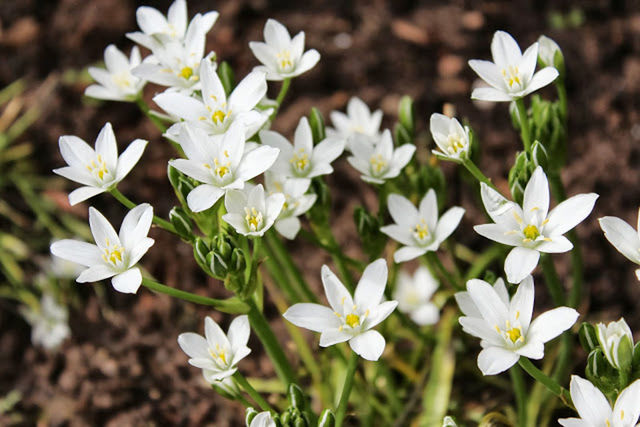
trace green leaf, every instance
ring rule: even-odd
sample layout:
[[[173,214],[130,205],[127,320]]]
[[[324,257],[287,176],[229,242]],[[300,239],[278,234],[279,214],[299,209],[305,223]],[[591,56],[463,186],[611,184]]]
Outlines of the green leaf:
[[[415,116],[413,104],[413,100],[409,96],[405,95],[401,99],[399,103],[398,112],[399,121],[402,126],[407,132],[411,137],[415,134]]]
[[[225,60],[218,65],[217,71],[216,71],[224,89],[226,96],[228,97],[232,91],[235,86],[235,78],[233,70],[229,64]]]
[[[309,123],[312,131],[313,139],[314,143],[317,144],[326,138],[325,128],[325,124],[324,119],[321,113],[317,108],[313,107],[311,110],[309,117]]]

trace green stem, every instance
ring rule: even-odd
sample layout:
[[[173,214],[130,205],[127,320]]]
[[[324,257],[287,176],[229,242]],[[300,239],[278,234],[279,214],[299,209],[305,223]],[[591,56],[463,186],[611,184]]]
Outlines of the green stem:
[[[242,374],[238,370],[232,375],[237,384],[245,390],[249,395],[260,407],[264,411],[275,412],[262,396],[256,391]]]
[[[546,284],[548,288],[554,303],[557,306],[563,306],[565,302],[564,291],[562,284],[557,274],[551,255],[552,254],[541,254],[540,264],[541,263]]]
[[[466,157],[462,159],[462,164],[474,178],[480,182],[484,183],[493,189],[498,191],[494,184],[493,184],[489,178],[485,176],[483,172],[479,169],[471,159]]]
[[[435,268],[444,279],[451,285],[453,289],[458,290],[463,290],[464,287],[459,282],[454,276],[454,275],[447,270],[442,263],[436,253],[431,251],[426,253],[425,255],[428,263],[435,267]]]
[[[556,81],[556,86],[558,94],[558,100],[559,98],[561,112],[566,123],[568,107],[567,98],[567,94],[564,79],[560,77]]]
[[[519,365],[534,379],[542,384],[551,392],[560,398],[560,399],[567,407],[573,408],[570,392],[561,386],[553,379],[545,374],[535,366],[533,364],[530,360],[523,356],[521,356],[519,360]]]
[[[344,384],[336,413],[336,427],[341,427],[343,423],[347,408],[348,404],[349,397],[353,384],[355,374],[359,357],[354,351],[352,354],[347,367],[347,370]]]
[[[292,367],[283,351],[283,347],[277,340],[269,324],[263,314],[262,314],[253,300],[249,298],[246,302],[250,308],[248,315],[252,329],[258,337],[263,345],[274,366],[276,372],[278,376],[287,388],[292,383],[296,383],[296,379]]]
[[[522,427],[526,427],[527,419],[527,394],[526,385],[522,376],[522,373],[519,367],[515,365],[509,370],[516,400],[518,419],[518,426]]]
[[[137,205],[123,194],[115,187],[109,190],[112,195],[115,198],[122,204],[129,209],[134,209]],[[176,231],[174,226],[170,222],[163,219],[155,215],[153,217],[153,222],[159,227],[165,230],[174,234],[178,235],[177,231]]]
[[[358,260],[350,257],[346,255],[339,250],[326,244],[319,239],[312,233],[306,230],[301,229],[299,233],[300,236],[316,246],[324,250],[333,256],[341,257],[344,263],[349,264],[353,267],[361,271],[365,269],[365,264]]]
[[[173,297],[202,305],[210,306],[222,312],[233,314],[243,314],[249,312],[250,307],[244,302],[235,297],[224,300],[210,298],[202,296],[170,287],[147,278],[143,278],[142,285],[153,291],[166,294]]]
[[[504,246],[497,244],[495,244],[480,255],[474,262],[470,267],[465,276],[466,280],[467,280],[479,277],[487,268],[490,264],[501,257],[505,251]]]
[[[291,78],[285,78],[282,83],[282,85],[278,95],[276,99],[277,107],[279,109],[289,89],[291,82]],[[274,111],[274,116],[277,111],[277,109],[275,113]]]
[[[525,152],[530,152],[531,142],[530,128],[529,125],[528,116],[524,102],[524,98],[520,98],[515,101],[518,112],[521,130],[521,136],[523,143]]]

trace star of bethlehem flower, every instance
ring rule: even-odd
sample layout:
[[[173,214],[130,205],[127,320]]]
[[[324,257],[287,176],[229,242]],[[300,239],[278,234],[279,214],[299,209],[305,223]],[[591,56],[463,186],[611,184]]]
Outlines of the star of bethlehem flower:
[[[309,178],[332,173],[333,169],[331,163],[341,155],[344,150],[344,141],[329,137],[320,142],[314,147],[312,133],[307,117],[302,117],[295,131],[293,144],[276,131],[264,130],[259,132],[261,143],[280,149],[280,154],[270,170],[284,176],[299,178]]]
[[[393,260],[397,263],[405,262],[418,257],[430,251],[436,251],[442,242],[448,238],[457,227],[465,211],[462,207],[452,207],[439,218],[436,194],[434,190],[430,189],[420,202],[418,210],[407,198],[397,194],[391,194],[388,198],[388,207],[391,217],[396,223],[381,227],[382,232],[405,246],[395,251]]]
[[[636,264],[640,264],[640,210],[638,216],[638,223],[637,230],[621,219],[616,217],[609,216],[598,219],[600,226],[609,242],[623,255],[628,259]],[[634,270],[639,281],[640,279],[640,268]]]
[[[402,270],[399,273],[395,291],[394,290],[393,298],[398,301],[398,310],[408,315],[417,325],[432,325],[438,322],[439,318],[439,308],[430,300],[438,287],[438,282],[426,267],[420,266],[411,277],[406,271]]]
[[[432,151],[434,155],[456,161],[467,156],[470,149],[469,128],[460,124],[458,120],[439,113],[433,113],[430,119],[430,129],[433,139],[440,151],[436,150]]]
[[[211,135],[221,134],[227,131],[232,123],[238,121],[246,127],[246,138],[253,136],[269,117],[271,110],[261,111],[255,110],[256,106],[266,94],[267,86],[264,73],[254,71],[244,78],[235,88],[227,99],[224,88],[210,60],[204,58],[200,65],[200,80],[202,87],[202,98],[183,93],[169,90],[154,97],[154,101],[170,115],[184,120],[193,126],[200,127]],[[174,130],[169,129],[168,134],[179,134],[179,129]],[[182,127],[182,122],[172,127]]]
[[[265,193],[262,184],[251,187],[247,186],[244,190],[232,190],[228,191],[225,197],[225,205],[227,213],[221,217],[226,222],[232,226],[239,233],[246,236],[262,236],[274,223],[282,211],[285,201],[285,196],[281,193],[276,193],[265,197]]]
[[[304,52],[305,36],[304,32],[300,32],[292,39],[287,29],[280,23],[273,19],[268,19],[264,28],[264,38],[265,42],[250,42],[249,46],[255,56],[263,65],[255,68],[265,72],[267,80],[277,81],[298,76],[314,67],[320,58],[320,54],[314,49]]]
[[[634,344],[633,335],[628,325],[625,320],[622,318],[617,321],[606,324],[600,323],[596,324],[598,340],[605,356],[611,365],[616,369],[627,368],[621,365],[620,355],[622,354],[625,361],[629,363],[631,362]]]
[[[121,181],[131,171],[142,155],[148,141],[140,139],[135,139],[119,157],[117,145],[114,133],[110,123],[106,123],[99,133],[95,143],[95,150],[84,141],[76,136],[61,136],[58,141],[61,154],[68,166],[52,170],[55,173],[83,185],[69,194],[69,204],[75,205],[96,195],[107,191]]]
[[[311,181],[307,179],[294,179],[268,171],[265,174],[265,184],[267,192],[271,195],[278,193],[282,193],[285,198],[283,207],[274,225],[277,231],[283,236],[288,239],[294,239],[299,231],[301,227],[299,216],[305,213],[312,207],[316,200],[317,194],[306,194],[309,188]]]
[[[414,153],[416,148],[414,144],[408,143],[394,149],[393,142],[390,130],[388,129],[383,132],[379,141],[376,145],[373,145],[363,137],[357,137],[352,139],[350,148],[353,155],[347,158],[347,161],[357,170],[362,174],[361,177],[366,182],[377,184],[383,184],[386,180],[394,178],[398,176],[403,168],[407,165]]]
[[[210,208],[230,189],[242,189],[247,181],[264,172],[274,163],[278,155],[278,150],[272,147],[262,146],[248,150],[245,143],[245,130],[243,124],[238,122],[231,125],[228,131],[222,135],[208,136],[204,130],[186,124],[181,127],[177,140],[188,158],[171,160],[169,164],[185,174],[202,183],[190,192],[187,197],[188,208],[195,212],[200,212]]]
[[[353,139],[357,136],[364,139],[373,145],[377,144],[381,136],[380,127],[383,115],[381,109],[371,112],[367,105],[360,99],[356,97],[352,97],[347,104],[347,114],[337,111],[331,111],[330,116],[334,128],[327,128],[326,131],[328,136],[345,140],[347,149],[351,151],[350,145]]]
[[[559,52],[562,56],[562,51],[556,42],[552,39],[546,36],[542,35],[538,38],[539,49],[538,56],[541,63],[545,66],[554,66],[555,62],[555,55]]]
[[[388,272],[386,263],[384,259],[378,259],[366,267],[356,289],[353,297],[338,278],[326,265],[322,267],[322,281],[325,293],[330,307],[309,303],[301,303],[293,305],[283,315],[287,320],[297,326],[321,333],[319,346],[324,347],[347,341],[353,351],[365,359],[375,361],[379,359],[383,352],[385,345],[385,340],[383,336],[372,328],[387,318],[398,305],[398,301],[391,301],[381,302],[386,284]]]
[[[152,55],[146,58],[143,63],[133,69],[133,74],[147,81],[169,87],[173,90],[189,93],[201,89],[200,78],[200,65],[203,59],[212,61],[214,57],[213,51],[204,57],[206,34],[212,23],[201,15],[196,15],[190,24],[183,40],[169,40],[162,43],[153,43],[151,49]],[[135,42],[136,38],[130,36]]]
[[[516,363],[521,356],[533,359],[542,359],[544,355],[544,344],[558,336],[574,324],[579,315],[576,310],[566,307],[559,307],[541,314],[532,321],[534,298],[534,286],[532,276],[527,276],[519,285],[514,296],[510,299],[503,282],[499,281],[493,286],[481,280],[475,279],[467,281],[467,291],[456,293],[455,298],[464,316],[458,320],[464,331],[481,339],[482,350],[477,359],[478,366],[484,375],[495,375],[508,369]]]
[[[200,30],[206,35],[217,19],[219,15],[216,11],[195,15],[191,23],[188,23],[187,8],[187,3],[183,0],[176,0],[169,8],[168,13],[166,17],[157,9],[147,6],[142,6],[137,9],[136,16],[138,25],[142,31],[127,33],[127,37],[139,44],[153,51],[156,48],[165,43],[176,42],[183,42],[192,25],[196,24],[200,26]]]
[[[141,64],[141,59],[140,52],[137,46],[133,47],[129,58],[114,45],[110,44],[104,51],[104,56],[105,68],[89,67],[88,71],[91,76],[98,84],[93,84],[87,87],[85,91],[86,96],[98,99],[130,102],[135,100],[141,92],[146,82],[132,74],[131,70]]]
[[[558,420],[559,424],[565,427],[590,427],[595,426],[618,427],[634,427],[640,417],[640,380],[636,380],[619,394],[612,409],[609,402],[602,392],[589,381],[578,376],[572,374],[570,385],[570,392],[573,404],[580,418],[566,418]]]
[[[517,100],[553,82],[558,75],[558,71],[552,67],[547,67],[535,72],[538,54],[538,42],[534,43],[523,54],[512,36],[503,31],[498,31],[494,34],[491,46],[493,62],[484,60],[470,60],[469,65],[483,80],[491,86],[487,88],[475,88],[471,95],[472,99],[497,102]]]
[[[114,289],[123,293],[136,293],[142,282],[142,275],[136,264],[154,243],[153,239],[147,237],[153,218],[153,208],[148,204],[140,204],[128,212],[123,221],[118,234],[107,219],[98,211],[92,207],[89,208],[89,223],[95,244],[74,240],[66,239],[55,242],[51,245],[51,254],[87,267],[75,280],[80,283],[94,282],[110,278]]]
[[[20,310],[25,319],[31,325],[31,340],[34,345],[40,346],[48,350],[54,349],[60,346],[65,339],[70,336],[71,332],[68,323],[68,311],[66,307],[58,303],[52,295],[45,293],[42,297],[38,307],[24,306]]]
[[[245,314],[235,318],[231,323],[226,335],[217,323],[209,317],[205,317],[205,336],[190,332],[179,334],[178,343],[181,348],[190,358],[188,363],[203,370],[203,376],[210,383],[221,381],[233,375],[237,370],[237,364],[251,352],[247,345],[250,334],[250,328],[248,318]]]
[[[504,267],[508,282],[518,283],[533,271],[537,265],[541,253],[560,253],[569,251],[574,247],[563,234],[575,227],[591,213],[598,195],[594,193],[576,195],[562,202],[549,212],[549,189],[547,177],[541,167],[537,167],[531,177],[525,188],[522,207],[506,199],[486,184],[481,184],[481,197],[486,210],[494,223],[474,226],[474,230],[481,235],[497,242],[514,247],[506,258]]]
[[[45,269],[46,273],[56,278],[63,279],[74,279],[84,270],[83,266],[61,258],[52,255],[48,261],[45,265]],[[60,239],[55,239],[50,242],[53,243]]]
[[[248,427],[276,427],[276,423],[271,416],[270,412],[265,411],[257,414],[252,420]]]

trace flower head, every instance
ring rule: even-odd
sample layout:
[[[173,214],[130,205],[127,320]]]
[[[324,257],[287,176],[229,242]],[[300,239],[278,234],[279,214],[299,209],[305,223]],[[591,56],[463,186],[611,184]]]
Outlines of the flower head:
[[[599,219],[600,226],[609,242],[622,254],[628,259],[636,264],[640,264],[640,210],[638,216],[638,229],[634,230],[631,226],[620,218],[608,216]],[[639,281],[640,279],[640,268],[634,270]]]
[[[39,306],[35,308],[28,306],[22,307],[21,312],[25,319],[31,326],[31,340],[34,345],[39,345],[48,350],[57,348],[71,333],[68,323],[68,311],[66,307],[58,303],[52,295],[48,294],[44,294],[41,299]]]
[[[590,382],[576,375],[571,375],[570,392],[573,403],[580,418],[566,418],[558,420],[559,424],[566,427],[587,427],[596,426],[619,427],[634,427],[640,417],[640,380],[636,380],[618,395],[613,408],[603,393]]]
[[[207,316],[205,320],[205,336],[190,332],[179,334],[178,343],[183,351],[190,357],[188,362],[193,366],[203,369],[203,375],[208,382],[222,381],[237,372],[237,363],[248,355],[251,351],[247,346],[250,334],[250,328],[248,318],[245,314],[237,317],[232,321],[226,335],[214,320]]]
[[[626,368],[626,366],[620,366],[631,362],[634,344],[632,332],[625,320],[622,318],[617,321],[606,324],[600,323],[596,324],[598,340],[605,356],[611,365],[617,369]]]
[[[89,208],[89,223],[95,244],[67,239],[54,242],[51,246],[51,254],[87,267],[75,280],[80,283],[94,282],[110,278],[113,286],[117,291],[125,293],[136,293],[142,281],[142,275],[136,264],[154,243],[153,239],[147,237],[153,218],[153,208],[148,204],[141,204],[129,211],[123,221],[119,233],[116,233],[113,227],[101,213],[92,207]]]
[[[397,301],[382,301],[388,273],[386,262],[382,259],[378,259],[366,267],[356,289],[354,298],[336,276],[326,265],[322,267],[322,280],[324,288],[330,307],[309,303],[299,303],[289,308],[283,315],[287,320],[297,326],[321,333],[319,346],[324,347],[347,341],[354,352],[366,359],[376,361],[381,356],[385,346],[385,340],[383,336],[372,328],[388,317],[398,304]]]
[[[264,38],[265,42],[250,42],[249,46],[255,56],[263,65],[255,68],[266,72],[267,80],[281,80],[298,76],[314,67],[320,58],[320,54],[314,49],[304,52],[305,36],[304,32],[300,32],[292,39],[287,29],[276,20],[270,19],[266,22],[264,29]]]
[[[394,150],[391,133],[388,129],[383,132],[379,141],[376,145],[372,145],[365,137],[359,136],[352,139],[350,147],[353,154],[347,159],[350,164],[362,174],[362,179],[367,182],[378,184],[382,184],[387,180],[397,177],[403,168],[407,165],[414,153],[416,148],[414,144],[407,143]]]
[[[265,174],[265,184],[267,192],[271,195],[278,193],[282,193],[285,198],[283,208],[275,223],[276,230],[283,236],[289,239],[294,239],[301,227],[299,216],[305,213],[312,207],[316,200],[317,194],[305,194],[309,188],[311,181],[307,179],[296,179],[290,178],[267,171]]]
[[[541,63],[545,66],[555,66],[555,57],[557,53],[560,53],[562,59],[562,52],[560,48],[556,42],[552,39],[546,36],[542,35],[538,38],[539,49],[538,56]]]
[[[415,272],[413,276],[408,275],[404,270],[399,272],[396,288],[392,297],[398,301],[398,310],[409,315],[414,322],[419,325],[431,325],[436,323],[439,319],[439,309],[431,300],[432,297],[438,286],[438,282],[426,267],[421,266]]]
[[[247,236],[262,236],[274,223],[282,210],[285,200],[285,196],[281,193],[272,194],[266,197],[262,184],[257,185],[243,190],[232,190],[228,192],[225,198],[225,206],[228,212],[221,218],[226,222],[233,226],[236,231],[241,234]]]
[[[271,415],[269,411],[265,411],[259,413],[254,416],[250,423],[248,427],[276,427],[276,424]]]
[[[285,176],[297,178],[309,178],[332,173],[333,169],[331,163],[341,155],[344,149],[344,141],[330,137],[323,140],[314,147],[312,133],[307,117],[302,117],[295,131],[293,144],[276,131],[264,130],[259,133],[262,143],[279,149],[280,153],[271,170]]]
[[[103,192],[107,191],[121,181],[131,170],[140,158],[148,142],[141,139],[135,139],[119,157],[116,140],[111,124],[107,122],[97,137],[94,150],[83,140],[75,136],[61,136],[59,140],[60,153],[69,166],[52,170],[54,173],[84,185],[69,194],[69,204],[74,205]]]
[[[439,218],[436,194],[434,190],[430,189],[421,201],[418,209],[406,198],[397,194],[390,194],[388,200],[388,206],[389,212],[395,224],[384,226],[380,229],[382,232],[405,246],[397,250],[394,254],[394,262],[399,263],[416,258],[430,251],[436,251],[442,242],[448,238],[457,227],[465,211],[462,207],[452,207]]]
[[[192,211],[199,212],[210,208],[230,189],[242,189],[247,181],[268,169],[274,162],[278,155],[278,149],[266,146],[261,146],[248,151],[245,142],[245,134],[244,125],[240,123],[234,123],[224,135],[209,136],[202,129],[193,127],[188,124],[182,126],[177,140],[183,149],[188,159],[177,159],[169,162],[171,166],[202,183],[189,193],[187,197],[187,204]]]
[[[356,97],[352,97],[347,104],[347,114],[337,111],[331,111],[330,116],[334,128],[326,128],[327,134],[329,136],[346,140],[346,148],[350,150],[350,146],[353,139],[357,136],[362,137],[372,145],[376,145],[381,136],[380,127],[383,115],[382,111],[378,109],[372,113],[367,105],[360,99]]]
[[[141,57],[138,47],[134,46],[131,51],[130,58],[128,58],[114,45],[109,45],[104,52],[104,59],[106,69],[94,67],[89,67],[88,72],[97,83],[89,86],[85,91],[85,95],[93,98],[117,101],[132,101],[136,99],[142,90],[146,82],[132,74],[131,70],[136,67],[141,63]]]
[[[468,155],[470,144],[468,127],[462,127],[458,120],[439,113],[433,113],[430,119],[430,131],[435,142],[440,151],[433,150],[433,154],[447,158],[457,160]]]
[[[503,101],[512,101],[523,97],[551,83],[558,75],[558,71],[552,67],[546,67],[534,74],[536,66],[538,53],[538,42],[531,45],[523,54],[514,38],[504,31],[497,31],[494,35],[491,45],[493,62],[482,60],[470,60],[469,65],[481,78],[492,87],[486,88],[476,88],[471,95],[472,99],[498,102]]]
[[[456,293],[456,299],[465,316],[458,319],[464,331],[481,339],[482,350],[477,358],[478,366],[484,375],[495,375],[508,369],[517,362],[520,356],[532,359],[541,359],[544,355],[544,344],[571,327],[578,318],[578,312],[569,307],[559,307],[539,315],[535,320],[531,321],[534,301],[534,286],[532,276],[527,276],[518,287],[514,296],[510,300],[503,284],[493,286],[481,280],[473,279],[467,282],[467,292]]]
[[[541,253],[558,253],[570,251],[573,246],[563,234],[572,229],[589,215],[593,208],[598,195],[594,193],[576,195],[562,202],[549,212],[549,189],[547,177],[541,167],[537,167],[525,188],[522,207],[506,199],[486,184],[481,184],[481,195],[486,210],[495,223],[474,226],[474,230],[481,235],[494,241],[514,247],[505,260],[505,271],[509,282],[518,283],[531,273],[537,265]]]
[[[272,110],[259,111],[255,108],[265,95],[267,90],[267,85],[264,73],[256,71],[252,72],[239,83],[228,97],[211,61],[207,59],[202,59],[199,72],[202,89],[202,98],[170,90],[155,96],[154,101],[169,114],[187,121],[191,125],[202,128],[210,135],[222,134],[228,130],[232,123],[239,122],[245,126],[246,138],[250,138],[267,120]],[[181,122],[173,126],[182,126]]]

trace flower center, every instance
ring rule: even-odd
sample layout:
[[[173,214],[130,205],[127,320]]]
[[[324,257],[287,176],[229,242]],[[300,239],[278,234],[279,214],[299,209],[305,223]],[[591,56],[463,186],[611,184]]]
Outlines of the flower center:
[[[515,343],[522,338],[522,336],[520,328],[512,328],[506,331],[507,338],[508,337],[511,341],[513,343]]]
[[[212,115],[211,120],[216,124],[220,124],[225,120],[228,115],[228,113],[226,113],[221,110],[216,110]]]
[[[517,66],[513,66],[509,65],[508,67],[502,69],[501,72],[505,81],[510,89],[520,89],[522,85],[521,75]]]
[[[226,149],[223,153],[225,161],[221,162],[217,157],[213,159],[214,167],[207,163],[203,164],[207,169],[211,170],[214,176],[219,179],[223,179],[232,172],[230,168],[231,163],[229,159],[229,154]]]
[[[189,79],[193,76],[194,72],[194,71],[191,67],[187,66],[186,66],[182,68],[179,74],[179,76],[183,78],[188,80]]]
[[[525,340],[523,335],[521,326],[512,326],[508,319],[505,324],[506,328],[502,331],[496,324],[495,328],[498,333],[503,336],[503,338],[512,344],[524,343]],[[516,320],[519,316],[519,311],[516,315]]]
[[[218,362],[218,361],[222,363],[222,365],[227,365],[227,355],[225,349],[223,348],[218,344],[216,344],[216,348],[215,350],[211,349],[209,349],[209,353],[214,360],[214,361]]]
[[[100,180],[104,180],[105,176],[109,174],[106,163],[104,161],[101,155],[97,155],[96,159],[93,160],[86,166],[87,170]]]
[[[379,175],[386,170],[388,163],[381,154],[377,154],[372,156],[371,155],[370,161],[371,169],[374,175]]]
[[[103,253],[102,257],[104,261],[110,264],[115,267],[119,267],[123,261],[125,250],[122,246],[118,245],[112,245],[108,238],[106,240],[106,244],[107,248],[103,249]]]
[[[300,148],[296,153],[295,151],[292,157],[291,156],[290,162],[297,173],[304,173],[308,167],[310,163],[309,157],[304,148]]]
[[[346,324],[352,328],[353,328],[360,325],[360,318],[358,315],[354,314],[348,314],[345,320]]]
[[[127,89],[131,88],[132,84],[132,83],[129,77],[129,73],[127,72],[120,72],[120,73],[113,75],[112,80],[115,85],[122,89]]]
[[[245,207],[245,215],[246,213],[245,219],[247,223],[248,228],[252,231],[257,231],[262,228],[263,220],[263,214],[256,209],[252,208]]]
[[[424,219],[421,219],[419,223],[414,227],[413,233],[416,239],[420,241],[422,241],[426,239],[429,235],[429,230],[427,225]]]
[[[458,134],[449,134],[447,140],[447,151],[451,154],[457,154],[465,148],[465,142],[462,137]]]
[[[293,62],[291,56],[291,52],[288,50],[283,50],[276,54],[277,60],[278,58],[278,63],[282,71],[290,71],[293,67]]]
[[[526,241],[533,241],[537,239],[540,235],[540,233],[538,229],[535,225],[529,225],[524,228],[523,233],[524,236]]]

